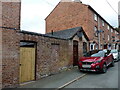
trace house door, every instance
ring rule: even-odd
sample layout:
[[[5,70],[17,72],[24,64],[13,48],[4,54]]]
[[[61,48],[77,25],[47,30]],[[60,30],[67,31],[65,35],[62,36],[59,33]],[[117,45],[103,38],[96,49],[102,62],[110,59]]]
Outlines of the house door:
[[[20,83],[30,81],[35,79],[35,48],[31,47],[20,47],[20,77],[19,81]]]
[[[73,41],[73,66],[79,65],[78,64],[78,41]]]

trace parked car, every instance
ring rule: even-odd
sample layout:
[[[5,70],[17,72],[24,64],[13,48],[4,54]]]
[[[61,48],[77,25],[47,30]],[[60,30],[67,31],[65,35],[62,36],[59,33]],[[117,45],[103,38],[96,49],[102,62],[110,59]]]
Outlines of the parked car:
[[[120,52],[116,49],[112,49],[110,53],[113,54],[113,57],[115,61],[119,61],[120,57]]]
[[[107,54],[111,53],[110,52],[110,50],[106,49],[101,50],[103,51]]]
[[[107,66],[112,65],[110,66],[114,66],[114,64],[113,55],[111,54],[107,55],[104,51],[100,51],[97,53],[93,54],[90,56],[82,57],[79,61],[79,62],[78,66],[80,71],[92,71],[99,72],[97,71],[105,73],[107,70]]]
[[[86,57],[93,55],[92,54],[98,53],[100,50],[93,50],[88,52],[87,52],[82,55]]]

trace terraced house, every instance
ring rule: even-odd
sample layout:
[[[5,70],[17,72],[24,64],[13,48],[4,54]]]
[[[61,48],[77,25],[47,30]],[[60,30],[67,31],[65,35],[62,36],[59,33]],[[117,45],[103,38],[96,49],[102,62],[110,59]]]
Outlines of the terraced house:
[[[119,50],[120,48],[120,0],[118,3],[118,27],[119,31],[117,32],[119,32],[118,37],[119,35],[119,41],[118,39],[119,45]]]
[[[89,50],[100,49],[107,49],[118,48],[118,45],[116,41],[120,40],[119,39],[117,30],[116,32],[113,27],[99,14],[89,5],[84,4],[79,0],[61,0],[51,13],[47,16],[45,20],[46,20],[46,33],[50,33],[52,31],[54,32],[66,29],[80,26],[83,27],[83,28],[85,32],[89,38],[90,42],[89,43]]]

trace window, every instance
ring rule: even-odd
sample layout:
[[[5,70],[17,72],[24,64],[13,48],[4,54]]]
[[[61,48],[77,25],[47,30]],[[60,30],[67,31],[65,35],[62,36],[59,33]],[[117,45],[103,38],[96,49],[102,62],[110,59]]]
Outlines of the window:
[[[103,40],[105,40],[105,34],[103,32]]]
[[[107,27],[108,31],[110,28],[108,25]]]
[[[86,53],[87,51],[87,43],[85,42],[83,42],[83,53]]]
[[[98,15],[94,14],[94,20],[97,21],[97,16]]]
[[[95,36],[98,36],[98,31],[97,33],[98,30],[96,26],[94,28]]]
[[[108,34],[108,42],[110,40],[110,36]]]
[[[94,45],[92,44],[90,44],[90,51],[94,50]]]
[[[111,32],[113,32],[113,29],[111,29]]]
[[[102,22],[102,26],[104,26],[105,25],[103,19]]]

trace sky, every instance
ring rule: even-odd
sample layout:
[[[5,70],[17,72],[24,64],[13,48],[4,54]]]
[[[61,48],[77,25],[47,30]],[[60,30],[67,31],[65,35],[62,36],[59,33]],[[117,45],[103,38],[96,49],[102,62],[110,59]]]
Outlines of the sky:
[[[24,30],[28,31],[40,33],[44,34],[45,32],[45,19],[55,7],[60,1],[61,0],[20,0],[22,1],[21,4],[21,30]],[[92,6],[104,19],[114,27],[118,27],[118,3],[120,0],[81,0],[83,4],[86,4]]]

